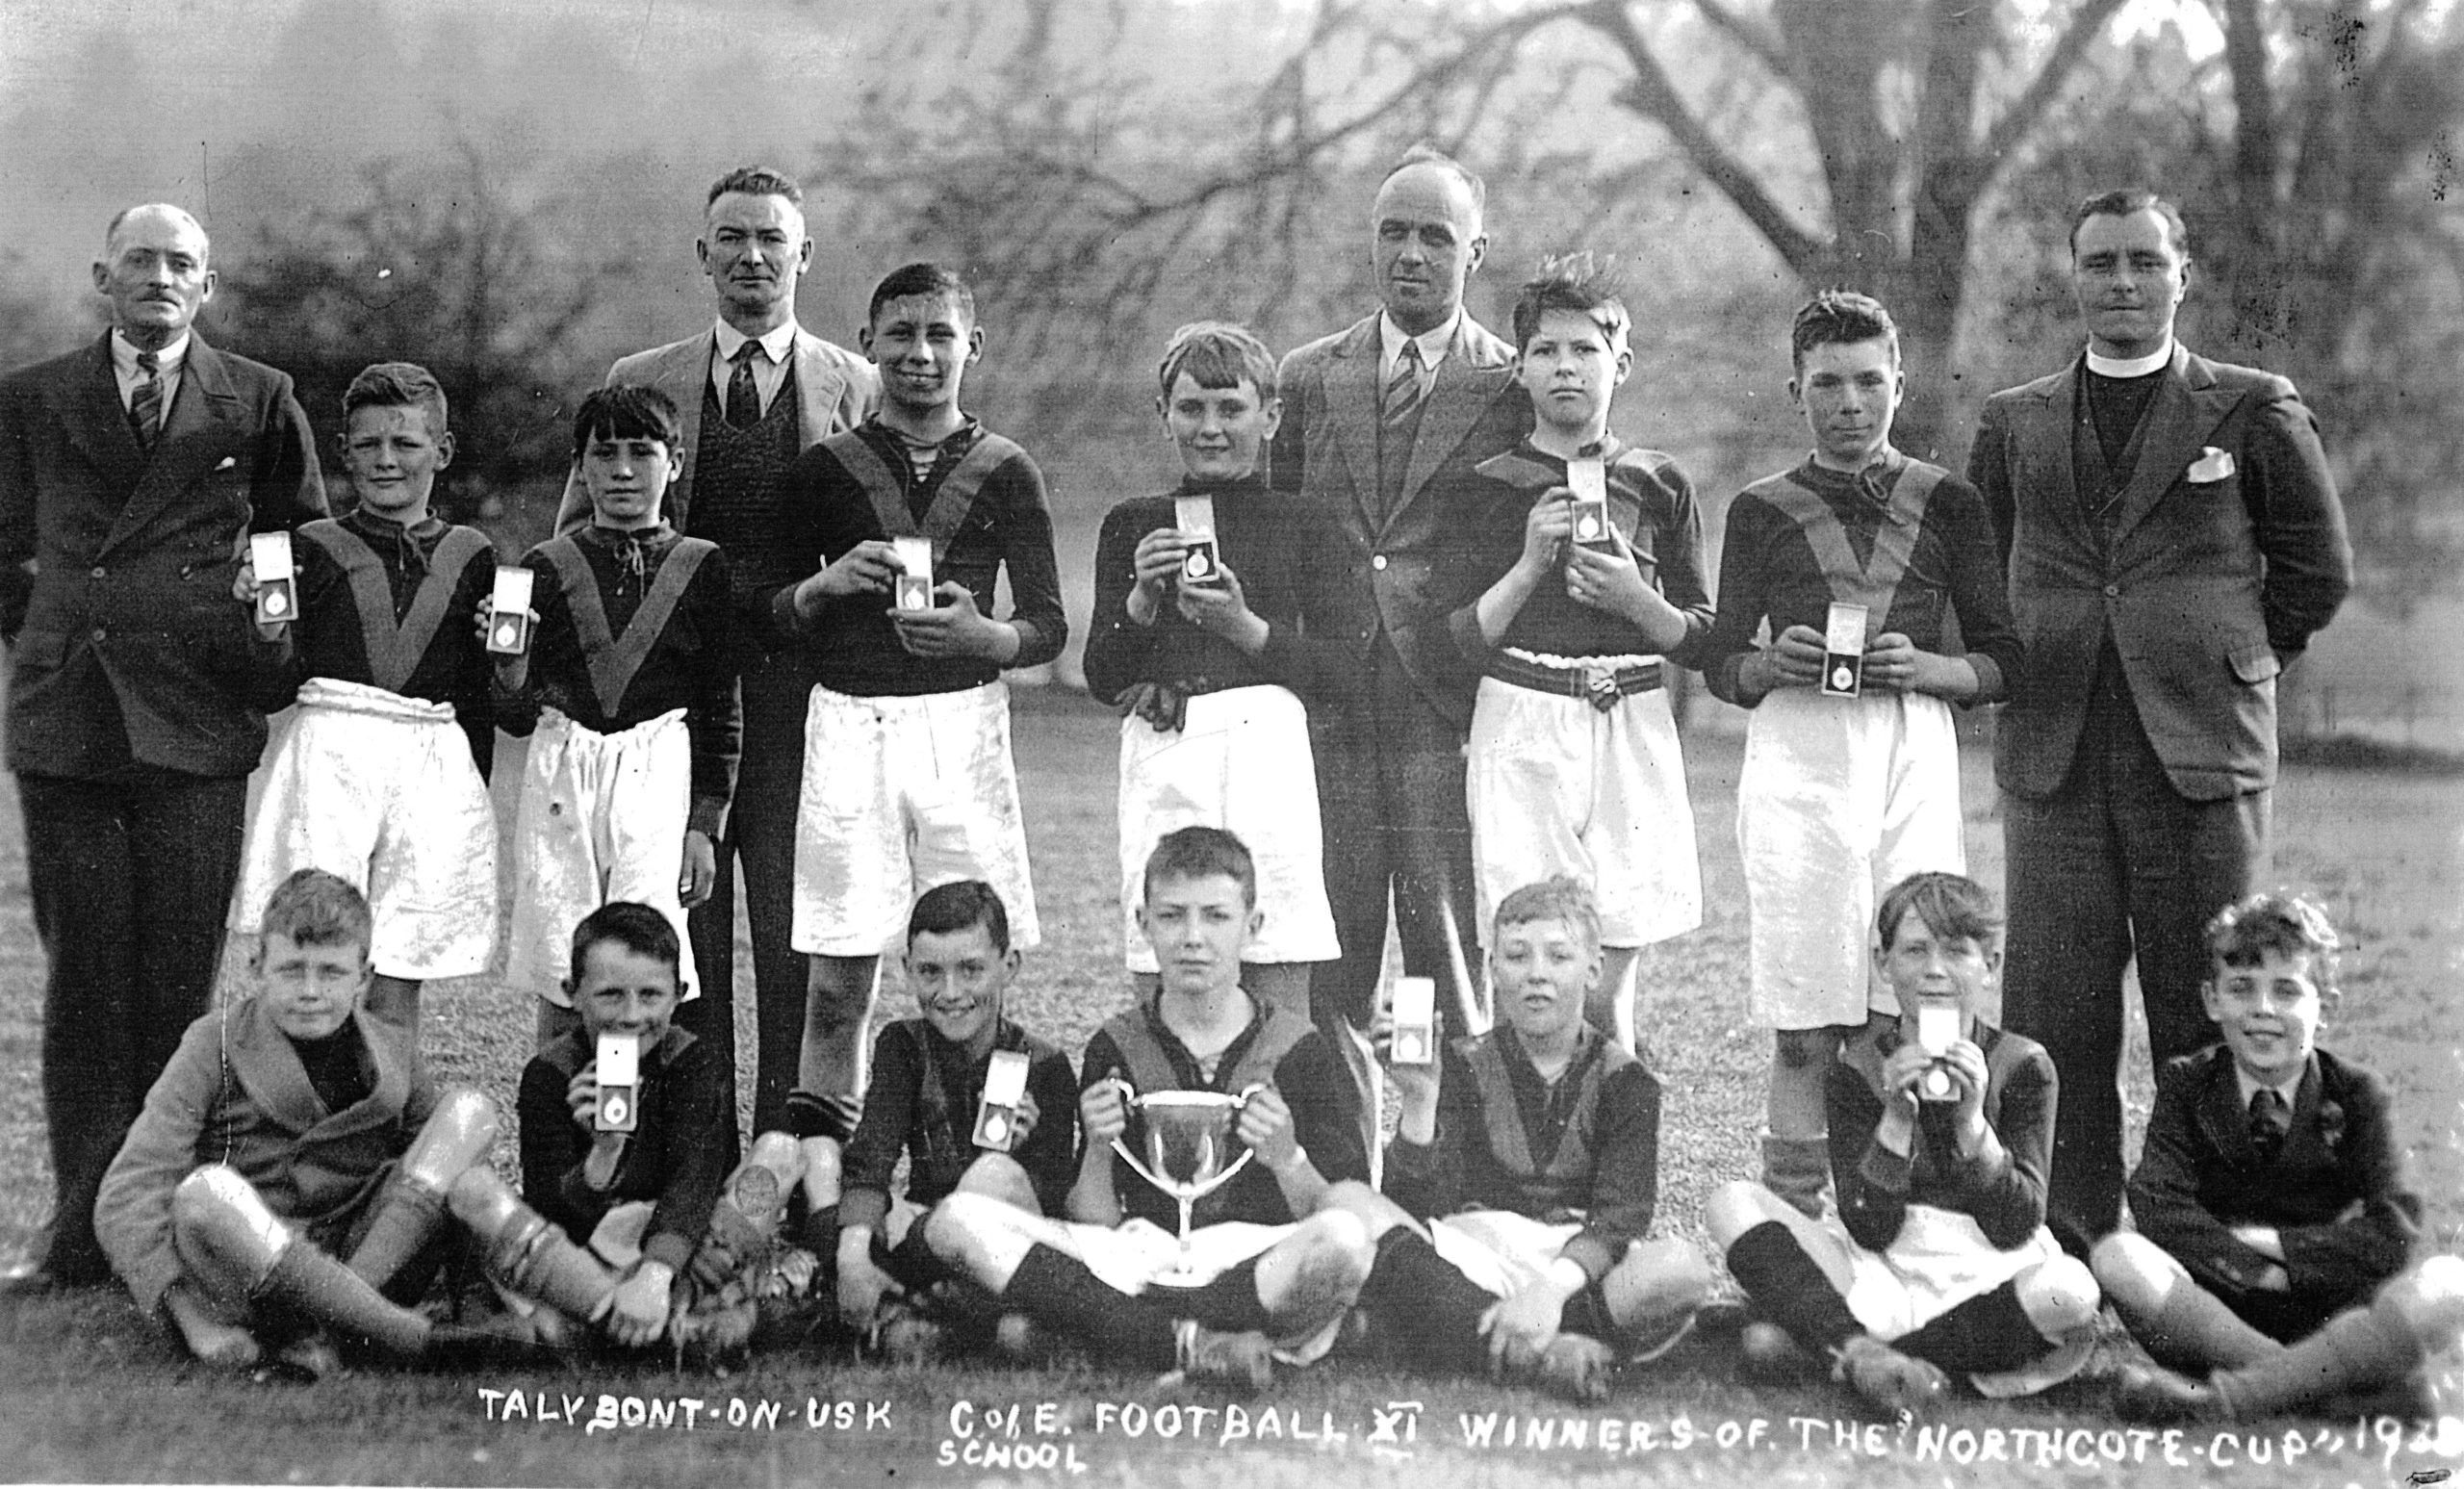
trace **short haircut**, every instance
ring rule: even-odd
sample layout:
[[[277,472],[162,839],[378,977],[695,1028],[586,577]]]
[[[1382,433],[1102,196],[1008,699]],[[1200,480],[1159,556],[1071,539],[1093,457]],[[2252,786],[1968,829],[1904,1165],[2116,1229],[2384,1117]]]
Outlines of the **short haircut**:
[[[1796,311],[1791,329],[1792,367],[1801,372],[1807,354],[1816,347],[1826,345],[1852,345],[1877,339],[1887,340],[1894,365],[1900,360],[1899,335],[1894,319],[1879,300],[1859,292],[1837,288],[1820,291]]]
[[[1502,936],[1507,927],[1553,921],[1559,921],[1574,929],[1586,947],[1597,952],[1601,946],[1601,920],[1595,898],[1588,886],[1574,877],[1562,875],[1524,886],[1508,893],[1498,905],[1492,916],[1492,930]]]
[[[1532,278],[1524,282],[1510,315],[1516,351],[1520,352],[1538,331],[1543,315],[1551,310],[1580,313],[1597,322],[1610,339],[1612,349],[1626,343],[1631,321],[1621,292],[1615,259],[1600,259],[1586,249],[1545,259]]]
[[[1006,955],[1011,947],[1010,922],[1005,903],[992,886],[981,880],[965,880],[937,886],[920,896],[911,910],[905,937],[910,946],[922,934],[951,935],[980,925],[986,930],[997,954]]]
[[[1256,901],[1256,871],[1252,853],[1238,836],[1223,829],[1193,825],[1164,835],[1146,860],[1142,882],[1142,889],[1150,899],[1155,884],[1169,881],[1186,881],[1217,876],[1232,877],[1240,885],[1245,905],[1254,908]]]
[[[2204,929],[2204,940],[2215,962],[2226,966],[2246,968],[2257,965],[2269,951],[2284,956],[2306,955],[2312,959],[2312,980],[2323,993],[2336,990],[2341,937],[2321,905],[2284,890],[2256,892],[2218,911]]]
[[[867,325],[875,322],[884,304],[896,299],[923,295],[947,295],[954,299],[971,325],[977,318],[973,294],[963,277],[954,269],[935,262],[921,261],[899,267],[879,282],[872,293],[867,309]]]
[[[594,391],[583,399],[573,424],[574,456],[578,461],[598,439],[654,439],[676,451],[680,438],[679,414],[674,402],[665,393],[644,384],[613,384]]]
[[[266,905],[261,924],[264,937],[284,936],[295,944],[329,946],[357,944],[365,960],[372,936],[372,916],[367,900],[359,889],[335,874],[316,868],[300,868],[279,883]]]
[[[106,255],[111,253],[120,229],[129,217],[141,212],[160,211],[175,217],[196,231],[206,244],[200,260],[210,262],[211,241],[203,226],[193,215],[171,203],[157,202],[140,204],[125,208],[115,214],[107,223],[104,248]]]
[[[369,365],[354,377],[343,395],[343,410],[346,428],[352,415],[362,407],[416,407],[425,413],[430,435],[440,437],[449,431],[449,405],[446,393],[436,378],[425,368],[407,362],[385,362]]]
[[[758,196],[780,196],[801,210],[804,197],[802,188],[795,179],[771,167],[755,166],[736,168],[724,174],[711,185],[706,196],[706,211],[723,195],[736,193]]]
[[[1380,180],[1380,189],[1396,175],[1412,167],[1424,165],[1434,166],[1451,174],[1464,184],[1471,197],[1476,225],[1484,220],[1486,189],[1483,179],[1457,160],[1425,141],[1414,143],[1400,156]]]
[[[1886,953],[1894,944],[1897,931],[1912,911],[1940,939],[1972,940],[1989,947],[1993,944],[2004,923],[1989,891],[1970,878],[1946,872],[1927,871],[1909,876],[1890,887],[1882,898],[1876,914],[1876,930]]]
[[[1172,332],[1158,367],[1159,392],[1168,399],[1179,377],[1186,372],[1200,388],[1212,390],[1235,389],[1245,381],[1254,385],[1262,404],[1277,398],[1277,372],[1274,358],[1262,341],[1245,326],[1230,322],[1210,321],[1184,324]]]
[[[673,975],[680,978],[681,945],[672,921],[660,911],[638,902],[611,901],[591,911],[575,927],[571,948],[571,975],[578,982],[589,950],[603,943],[614,943],[629,952],[663,963]]]
[[[2147,210],[2155,211],[2166,223],[2168,242],[2186,261],[2190,256],[2190,242],[2187,227],[2178,210],[2173,204],[2148,189],[2133,187],[2109,191],[2088,197],[2075,209],[2070,222],[2068,240],[2070,250],[2075,258],[2077,232],[2090,218],[2100,216],[2125,217]]]

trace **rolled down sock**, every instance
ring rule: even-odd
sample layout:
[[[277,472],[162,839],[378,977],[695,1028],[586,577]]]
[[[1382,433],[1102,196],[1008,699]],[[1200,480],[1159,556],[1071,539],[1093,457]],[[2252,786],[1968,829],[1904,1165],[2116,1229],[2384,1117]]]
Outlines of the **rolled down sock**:
[[[394,1355],[409,1357],[423,1353],[431,1328],[425,1317],[392,1302],[349,1268],[304,1243],[295,1243],[283,1250],[260,1286],[260,1296],[284,1303],[306,1317],[363,1339]]]
[[[1089,1342],[1097,1360],[1162,1373],[1178,1364],[1174,1321],[1166,1310],[1145,1298],[1122,1294],[1098,1279],[1082,1262],[1055,1248],[1038,1243],[1023,1257],[1000,1297],[1004,1308],[1025,1314],[1060,1334]]]
[[[1727,1250],[1728,1268],[1765,1318],[1784,1328],[1798,1344],[1818,1354],[1828,1354],[1863,1331],[1841,1294],[1785,1225],[1778,1221],[1764,1221],[1746,1230]]]
[[[354,1273],[381,1289],[405,1268],[441,1226],[446,1213],[446,1194],[456,1178],[474,1164],[483,1160],[497,1140],[499,1122],[495,1102],[466,1087],[447,1090],[379,1194],[374,1214],[347,1262]]]
[[[456,1180],[448,1198],[453,1212],[483,1243],[488,1273],[512,1291],[586,1322],[596,1322],[611,1307],[617,1281],[614,1273],[554,1225],[526,1205],[491,1170],[474,1167]]]

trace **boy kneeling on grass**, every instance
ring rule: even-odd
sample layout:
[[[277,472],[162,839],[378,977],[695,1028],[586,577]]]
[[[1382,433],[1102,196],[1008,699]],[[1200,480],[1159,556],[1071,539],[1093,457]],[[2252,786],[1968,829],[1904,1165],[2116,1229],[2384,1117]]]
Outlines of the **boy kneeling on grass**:
[[[1491,987],[1506,1021],[1485,1035],[1450,1043],[1437,1065],[1392,1064],[1402,1114],[1385,1171],[1385,1197],[1346,1185],[1331,1202],[1361,1215],[1377,1238],[1377,1261],[1359,1297],[1374,1342],[1399,1364],[1492,1373],[1540,1384],[1582,1402],[1605,1399],[1613,1369],[1659,1357],[1687,1333],[1713,1279],[1703,1258],[1681,1239],[1646,1240],[1656,1202],[1660,1085],[1647,1067],[1583,1016],[1604,975],[1599,915],[1589,891],[1576,879],[1559,877],[1511,890],[1499,902],[1488,940]]]
[[[2055,1067],[2040,1044],[1987,1024],[1980,1015],[2000,968],[1999,920],[1987,890],[1963,876],[1933,871],[1905,878],[1884,894],[1877,915],[1876,965],[1898,1004],[1898,1018],[1870,1023],[1842,1046],[1825,1081],[1831,1164],[1840,1201],[1837,1218],[1818,1222],[1763,1185],[1732,1182],[1712,1194],[1706,1223],[1758,1317],[1744,1335],[1748,1369],[1780,1374],[1798,1348],[1813,1353],[1862,1398],[1886,1409],[1922,1411],[1943,1398],[1955,1370],[1989,1397],[2027,1394],[2066,1378],[2086,1363],[2099,1293],[2086,1267],[2062,1252],[2043,1220],[2057,1091]]]
[[[937,1322],[906,1308],[955,1274],[927,1248],[917,1219],[954,1192],[988,1194],[1036,1215],[1060,1213],[1074,1176],[1076,1078],[1066,1056],[1004,1015],[1005,993],[1021,966],[1021,953],[1012,945],[1006,906],[989,883],[967,880],[936,886],[919,897],[908,920],[906,972],[921,1016],[887,1024],[877,1038],[861,1119],[842,1157],[844,1193],[835,1215],[836,1294],[840,1322],[909,1359],[928,1356],[939,1331]],[[979,1120],[996,1063],[1016,1067],[1003,1111]],[[891,1183],[902,1153],[911,1163],[906,1193],[893,1198]],[[834,1154],[838,1146],[827,1137],[806,1140]]]
[[[618,1347],[640,1348],[663,1341],[721,1359],[746,1348],[773,1261],[810,1282],[811,1261],[773,1258],[772,1244],[792,1187],[835,1192],[835,1154],[809,1154],[783,1132],[761,1134],[748,1159],[730,1175],[725,1145],[735,1114],[707,1067],[709,1047],[672,1021],[681,995],[680,939],[669,914],[647,905],[616,901],[587,915],[572,934],[570,996],[579,1026],[552,1039],[523,1070],[518,1108],[524,1197],[487,1169],[474,1169],[453,1186],[451,1207],[483,1245],[487,1271],[545,1344],[578,1345],[575,1323],[590,1325]]]
[[[2222,911],[2206,930],[2213,964],[2203,998],[2222,1041],[2163,1069],[2142,1158],[2127,1189],[2137,1232],[2118,1232],[2097,1245],[2091,1264],[2118,1310],[2163,1370],[2126,1369],[2118,1383],[2118,1407],[2134,1420],[2254,1420],[2295,1408],[2376,1410],[2422,1417],[2423,1359],[2453,1344],[2464,1327],[2464,1260],[2439,1255],[2407,1270],[2421,1237],[2422,1199],[2409,1184],[2385,1086],[2370,1073],[2315,1045],[2318,1026],[2339,997],[2335,975],[2340,937],[2319,907],[2288,894],[2259,893]]]
[[[1081,1066],[1079,1164],[1065,1220],[1045,1219],[987,1194],[954,1193],[925,1221],[931,1250],[1053,1335],[1084,1342],[1094,1359],[1125,1369],[1174,1372],[1253,1389],[1270,1383],[1274,1359],[1306,1364],[1328,1349],[1373,1260],[1369,1236],[1356,1214],[1321,1209],[1331,1186],[1367,1177],[1350,1074],[1309,1019],[1252,996],[1240,984],[1243,955],[1259,923],[1254,862],[1239,838],[1219,829],[1190,826],[1164,836],[1147,861],[1141,923],[1161,966],[1161,989],[1107,1022],[1089,1042]],[[1111,1150],[1115,1139],[1154,1161],[1147,1130],[1163,1117],[1137,1110],[1136,1097],[1240,1097],[1230,1143],[1215,1155],[1241,1169],[1195,1204],[1186,1249],[1176,1203]]]
[[[103,1248],[145,1313],[164,1312],[200,1361],[244,1370],[266,1358],[299,1374],[323,1375],[339,1362],[332,1335],[396,1358],[417,1357],[466,1336],[410,1308],[435,1274],[446,1195],[459,1174],[485,1162],[498,1129],[494,1104],[470,1089],[436,1090],[419,1062],[412,1029],[367,1013],[372,930],[368,901],[344,879],[317,869],[298,869],[276,886],[262,915],[263,941],[250,964],[257,990],[194,1021],[153,1089],[100,1188],[95,1224]]]

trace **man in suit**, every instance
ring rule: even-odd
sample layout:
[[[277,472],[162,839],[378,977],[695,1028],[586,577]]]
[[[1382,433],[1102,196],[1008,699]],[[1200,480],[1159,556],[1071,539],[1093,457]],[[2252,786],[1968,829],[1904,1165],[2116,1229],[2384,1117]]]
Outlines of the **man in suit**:
[[[113,219],[92,281],[110,302],[113,329],[85,347],[0,378],[0,634],[11,650],[6,752],[21,798],[34,917],[47,958],[42,1076],[56,1199],[42,1253],[0,1277],[7,1291],[100,1284],[110,1273],[91,1228],[95,1191],[150,1088],[190,1024],[206,1012],[219,959],[224,916],[242,852],[246,780],[267,742],[265,712],[290,701],[231,587],[247,532],[292,528],[326,511],[310,428],[285,373],[208,347],[191,323],[216,288],[205,232],[185,210],[161,204],[132,208]]]
[[[1312,1014],[1360,1080],[1373,1154],[1379,1085],[1364,1034],[1376,1005],[1391,890],[1406,973],[1430,976],[1476,1003],[1479,972],[1463,748],[1478,679],[1449,636],[1447,615],[1476,598],[1486,573],[1467,501],[1477,462],[1513,448],[1530,426],[1530,404],[1514,384],[1514,349],[1471,319],[1461,297],[1485,253],[1482,182],[1461,165],[1425,147],[1410,151],[1380,185],[1372,215],[1372,263],[1383,309],[1350,327],[1290,352],[1278,372],[1285,416],[1272,447],[1272,484],[1322,502],[1345,543],[1330,686],[1308,697],[1322,819],[1324,877],[1343,954],[1312,974]]]
[[[717,1046],[714,1062],[734,1107],[733,964],[735,904],[733,862],[741,860],[754,961],[758,1049],[753,1116],[756,1133],[777,1127],[796,1079],[805,1021],[807,968],[790,944],[794,840],[810,676],[804,651],[777,639],[768,620],[768,597],[813,571],[815,554],[792,551],[784,524],[786,472],[806,449],[859,423],[878,399],[877,374],[865,360],[803,329],[794,319],[795,288],[812,257],[798,183],[775,170],[746,167],[712,184],[695,253],[718,301],[714,328],[618,360],[606,381],[648,384],[667,394],[682,416],[680,471],[667,489],[665,520],[680,532],[716,542],[728,556],[741,656],[743,740],[737,786],[711,895],[687,917],[704,996],[683,1005],[678,1022]],[[589,523],[591,506],[577,475],[569,481],[557,526],[564,530]]]
[[[2004,791],[2008,909],[2005,1025],[2046,1045],[2063,1080],[2048,1207],[2057,1232],[2075,1252],[2118,1225],[2122,1183],[2118,1070],[2123,1035],[2122,972],[2135,956],[2157,1067],[2218,1038],[2198,992],[2207,970],[2201,927],[2265,871],[2276,747],[2275,677],[2335,612],[2350,583],[2344,518],[2310,412],[2285,378],[2192,355],[2172,336],[2190,265],[2185,228],[2174,207],[2142,190],[2088,199],[2072,222],[2073,287],[2090,343],[2072,366],[1988,400],[1968,474],[1993,512],[2026,658],[1997,730],[1996,777]]]

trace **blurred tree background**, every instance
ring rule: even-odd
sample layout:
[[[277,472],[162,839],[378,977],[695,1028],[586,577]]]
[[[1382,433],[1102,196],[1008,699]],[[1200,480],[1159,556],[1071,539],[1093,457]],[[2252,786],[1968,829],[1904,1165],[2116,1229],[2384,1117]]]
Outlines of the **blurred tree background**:
[[[0,0],[0,21],[41,44],[0,64],[0,354],[20,361],[74,335],[90,236],[116,204],[161,194],[202,206],[223,279],[208,333],[294,372],[321,426],[357,366],[386,356],[427,361],[457,398],[452,502],[519,545],[543,531],[564,464],[564,413],[615,355],[706,324],[710,305],[689,255],[704,183],[731,165],[763,159],[801,174],[819,254],[802,301],[806,324],[848,346],[870,281],[907,257],[948,258],[973,275],[989,342],[969,403],[1034,449],[1054,479],[1066,578],[1083,597],[1095,520],[1109,502],[1171,477],[1152,408],[1152,359],[1172,325],[1210,315],[1247,320],[1284,347],[1367,312],[1366,207],[1382,167],[1413,140],[1431,139],[1487,175],[1491,250],[1473,306],[1492,325],[1541,255],[1579,244],[1621,254],[1639,328],[1620,429],[1679,454],[1712,503],[1797,454],[1804,436],[1784,398],[1786,316],[1811,286],[1848,283],[1881,295],[1905,325],[1911,387],[1901,444],[1959,467],[1981,398],[2074,354],[2065,240],[2068,208],[2093,189],[2143,181],[2182,203],[2197,261],[2183,334],[2194,347],[2292,375],[2319,412],[2361,548],[2363,613],[2389,627],[2453,600],[2464,545],[2464,248],[2455,157],[2464,106],[2464,16],[2451,0],[769,0],[650,7],[593,0],[533,11],[357,0],[233,0],[253,23],[201,50],[140,48],[105,23],[80,30],[63,0]],[[157,101],[117,139],[85,119],[102,93]]]

